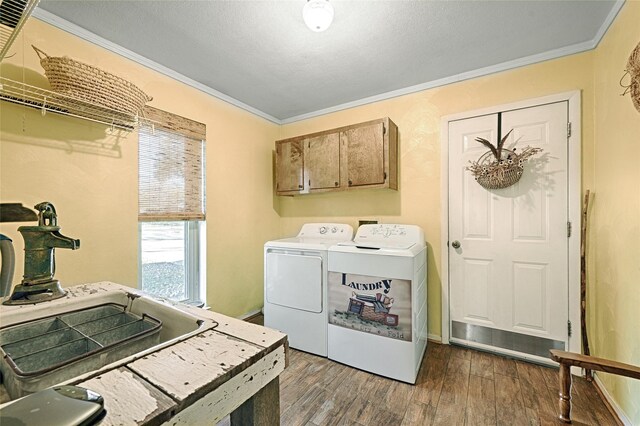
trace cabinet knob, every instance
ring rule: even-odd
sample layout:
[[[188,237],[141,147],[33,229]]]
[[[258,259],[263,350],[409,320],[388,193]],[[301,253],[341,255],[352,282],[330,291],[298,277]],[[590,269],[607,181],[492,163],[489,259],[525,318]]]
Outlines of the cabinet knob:
[[[303,189],[303,185],[298,185],[299,189]]]
[[[350,179],[348,182],[349,186],[352,186],[352,182]]]
[[[336,187],[339,186],[339,182],[335,182],[335,185]]]

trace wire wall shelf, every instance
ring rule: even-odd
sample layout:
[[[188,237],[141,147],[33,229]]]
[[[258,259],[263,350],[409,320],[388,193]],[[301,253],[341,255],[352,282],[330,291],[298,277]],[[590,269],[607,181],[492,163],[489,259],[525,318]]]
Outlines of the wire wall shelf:
[[[131,131],[143,124],[147,124],[153,128],[153,122],[142,117],[104,107],[45,89],[12,80],[0,76],[0,99],[5,101],[28,106],[40,110],[44,116],[48,112],[79,118],[106,125],[114,129]]]
[[[37,5],[40,0],[2,0],[0,3],[0,60],[4,59],[9,49],[27,20]]]

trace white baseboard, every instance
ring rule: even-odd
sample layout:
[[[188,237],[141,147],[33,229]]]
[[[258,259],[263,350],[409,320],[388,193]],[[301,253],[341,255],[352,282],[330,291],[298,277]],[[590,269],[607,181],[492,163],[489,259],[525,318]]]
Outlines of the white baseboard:
[[[441,336],[429,333],[427,335],[428,340],[434,341],[440,343],[442,342],[442,340]]]
[[[243,320],[244,320],[258,314],[261,314],[262,312],[262,308],[259,308],[259,309],[248,312],[236,318]]]
[[[612,407],[620,421],[626,426],[633,426],[631,421],[624,411],[620,407],[611,396],[606,388],[598,376],[598,373],[594,371],[593,374],[595,383],[598,387],[600,391],[607,401],[611,408]]]

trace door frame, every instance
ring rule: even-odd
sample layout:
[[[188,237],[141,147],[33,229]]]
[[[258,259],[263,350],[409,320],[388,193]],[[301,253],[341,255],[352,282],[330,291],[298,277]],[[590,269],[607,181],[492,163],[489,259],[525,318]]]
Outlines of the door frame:
[[[449,288],[449,252],[448,248],[449,230],[449,122],[484,115],[493,114],[503,111],[533,107],[545,104],[568,101],[568,119],[571,124],[571,134],[568,139],[568,195],[568,216],[573,228],[572,234],[568,241],[569,320],[572,325],[572,334],[569,339],[569,351],[580,353],[582,347],[580,327],[580,240],[581,206],[581,96],[580,90],[566,92],[458,113],[442,117],[441,122],[441,225],[441,314],[441,338],[443,344],[449,344],[450,335]]]

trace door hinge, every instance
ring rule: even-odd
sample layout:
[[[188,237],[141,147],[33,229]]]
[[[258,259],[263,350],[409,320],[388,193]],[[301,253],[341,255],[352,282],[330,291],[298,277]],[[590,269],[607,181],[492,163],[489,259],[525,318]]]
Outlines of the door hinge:
[[[573,123],[569,122],[567,124],[567,137],[570,138],[572,134],[572,124]]]
[[[386,132],[386,125],[385,127],[383,123],[383,136]]]
[[[572,233],[572,224],[569,220],[567,223],[567,236],[568,238],[571,237]]]
[[[385,182],[387,179],[387,173],[385,172],[383,172],[383,178]]]
[[[568,331],[568,336],[571,337],[572,335],[572,324],[570,320],[569,319],[567,323]]]

